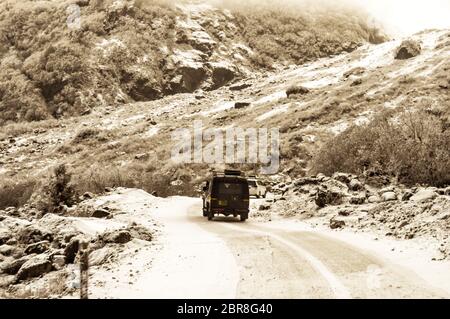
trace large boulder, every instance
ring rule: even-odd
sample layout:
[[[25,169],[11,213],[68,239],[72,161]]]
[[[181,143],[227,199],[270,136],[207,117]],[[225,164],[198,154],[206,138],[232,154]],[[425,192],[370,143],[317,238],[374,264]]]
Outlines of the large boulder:
[[[12,236],[11,237],[11,232],[6,229],[1,228],[0,231],[0,245],[6,244]]]
[[[350,78],[352,76],[360,76],[366,72],[366,69],[363,67],[357,67],[353,68],[343,74],[344,78]]]
[[[396,193],[391,191],[387,192],[386,192],[381,195],[381,197],[384,202],[393,201],[397,200],[398,199]]]
[[[362,192],[363,193],[360,193],[351,197],[350,200],[350,204],[357,205],[361,205],[365,203],[366,199],[366,194]]]
[[[112,248],[108,247],[104,247],[102,248],[94,251],[90,253],[89,258],[89,265],[92,266],[97,266],[102,264],[106,262],[110,256],[111,257],[113,255],[114,251]]]
[[[211,75],[213,84],[211,89],[216,89],[220,87],[225,85],[234,79],[238,73],[237,67],[228,62],[224,61],[220,62],[213,62],[207,63],[213,75]]]
[[[302,86],[291,86],[286,90],[286,94],[289,99],[291,96],[300,95],[304,95],[309,93],[311,91],[307,88]]]
[[[3,273],[11,275],[15,275],[19,270],[22,266],[24,264],[33,257],[35,256],[33,255],[29,255],[18,259],[14,259],[8,260],[4,262],[0,265],[0,273]]]
[[[15,255],[17,250],[15,246],[5,244],[0,246],[0,254],[6,256],[11,256]]]
[[[364,189],[364,185],[357,179],[353,179],[349,182],[348,186],[350,190],[355,191],[359,191]]]
[[[201,51],[195,50],[182,51],[180,50],[174,50],[171,62],[173,66],[171,67],[175,70],[175,75],[170,82],[171,90],[176,93],[193,92],[199,88],[206,78],[207,74],[207,70],[204,65],[206,57]]]
[[[383,201],[383,200],[380,196],[376,195],[371,195],[373,196],[369,196],[368,201],[370,203],[379,203]]]
[[[345,195],[338,187],[324,188],[326,187],[319,187],[317,191],[315,201],[316,205],[320,208],[322,208],[328,205],[337,205],[341,204],[343,199]]]
[[[331,229],[340,229],[346,226],[345,221],[339,219],[333,218],[330,219],[330,223],[329,225]]]
[[[74,263],[76,257],[80,246],[80,241],[78,238],[74,237],[75,238],[72,238],[64,249],[64,251],[63,253],[66,259],[66,263],[69,264]]]
[[[130,233],[133,238],[139,239],[145,241],[149,241],[149,242],[153,240],[153,234],[151,230],[142,226],[136,225],[133,226],[129,228],[129,230]]]
[[[412,201],[421,203],[425,202],[430,201],[436,198],[438,195],[434,189],[431,189],[427,188],[429,189],[422,189],[420,190],[409,199]]]
[[[132,237],[129,231],[125,230],[117,230],[119,231],[114,231],[108,232],[102,235],[102,240],[106,243],[124,244],[129,242],[130,240],[131,242]]]
[[[102,208],[98,208],[100,209],[96,209],[92,214],[91,217],[96,218],[109,218],[111,217],[111,213],[107,210]]]
[[[421,51],[421,46],[419,42],[412,40],[406,40],[401,43],[401,44],[397,49],[395,56],[396,59],[403,60],[412,58],[417,56],[420,55]]]
[[[31,258],[22,265],[17,274],[17,280],[24,280],[40,276],[44,274],[48,273],[52,271],[52,264],[50,259],[48,255],[41,254]]]
[[[28,245],[25,249],[25,254],[40,254],[46,252],[50,247],[50,242],[46,241],[40,241],[42,242],[35,243]]]
[[[349,184],[352,179],[352,176],[349,174],[337,172],[333,174],[332,178],[344,184]]]
[[[217,43],[213,40],[209,34],[204,31],[200,30],[196,30],[198,31],[193,31],[188,37],[188,41],[191,45],[193,47],[196,49],[201,51],[209,55],[210,55],[214,47]]]
[[[30,244],[40,242],[46,240],[50,242],[53,241],[53,235],[49,230],[32,225],[29,225],[19,230],[18,237],[19,242],[23,244]]]

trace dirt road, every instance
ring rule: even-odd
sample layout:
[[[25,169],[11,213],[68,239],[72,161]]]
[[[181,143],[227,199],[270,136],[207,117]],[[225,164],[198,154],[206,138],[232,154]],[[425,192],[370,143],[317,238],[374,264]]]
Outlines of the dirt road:
[[[239,269],[239,280],[236,292],[237,298],[436,298],[448,296],[445,292],[434,289],[421,279],[406,269],[401,268],[346,243],[316,232],[286,230],[273,228],[267,225],[262,226],[252,222],[240,223],[238,219],[217,217],[214,222],[209,222],[198,214],[201,206],[195,205],[188,210],[188,220],[217,235],[225,241],[232,251]]]
[[[164,226],[155,249],[142,251],[117,265],[114,277],[118,283],[108,279],[109,272],[98,272],[93,274],[92,282],[101,277],[106,284],[93,288],[92,297],[105,298],[448,298],[449,292],[448,288],[435,283],[448,281],[450,269],[442,264],[436,269],[428,268],[428,272],[433,272],[438,278],[432,282],[419,275],[410,267],[405,267],[368,248],[362,241],[354,245],[347,240],[340,240],[341,234],[299,229],[295,223],[289,227],[275,223],[263,223],[252,220],[242,223],[237,219],[217,217],[211,223],[201,216],[201,200],[177,197],[161,200],[154,211],[150,212],[146,209],[139,210],[142,201],[131,207],[135,216],[144,216],[149,213]],[[128,269],[140,269],[140,275],[132,282],[128,282]]]

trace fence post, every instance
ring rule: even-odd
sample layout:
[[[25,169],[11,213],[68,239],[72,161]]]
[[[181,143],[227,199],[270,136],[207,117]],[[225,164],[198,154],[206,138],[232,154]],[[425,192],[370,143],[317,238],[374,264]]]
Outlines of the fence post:
[[[80,299],[88,299],[88,284],[89,272],[88,274],[89,266],[89,260],[88,243],[86,242],[81,242],[80,245]]]

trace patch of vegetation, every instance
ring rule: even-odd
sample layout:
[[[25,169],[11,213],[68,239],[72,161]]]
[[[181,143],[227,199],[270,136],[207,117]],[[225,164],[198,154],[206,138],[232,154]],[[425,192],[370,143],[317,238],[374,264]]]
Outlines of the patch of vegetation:
[[[376,175],[382,175],[394,177],[400,182],[408,185],[421,184],[433,185],[438,187],[450,184],[450,159],[448,145],[450,145],[450,131],[443,120],[438,116],[431,114],[424,109],[417,111],[404,111],[399,114],[392,112],[383,113],[370,123],[362,126],[353,126],[345,132],[333,138],[318,151],[313,160],[313,171],[317,173],[321,172],[329,175],[340,171],[371,176]]]
[[[71,181],[72,175],[67,169],[66,164],[59,164],[54,168],[52,173],[48,179],[44,179],[33,195],[31,199],[33,203],[43,214],[48,213],[59,213],[60,210],[64,205],[69,207],[75,204],[76,200],[76,194],[75,189]]]
[[[1,179],[0,186],[0,209],[4,209],[10,207],[20,207],[24,205],[30,198],[38,182],[36,178],[21,179],[11,178]]]
[[[288,1],[274,3],[270,1],[248,1],[244,2],[229,0],[223,5],[231,10],[236,17],[236,23],[239,28],[246,43],[255,51],[255,55],[251,58],[256,65],[270,68],[275,61],[280,62],[285,61],[291,63],[301,64],[323,57],[334,55],[345,51],[349,52],[354,50],[363,42],[381,43],[388,39],[376,28],[368,26],[364,14],[348,8],[336,8],[325,6],[325,9],[319,10],[311,5],[290,3]]]
[[[90,1],[87,5],[81,6],[81,29],[69,28],[67,24],[68,14],[65,10],[74,2],[65,0],[51,1],[9,0],[0,3],[0,125],[21,121],[39,121],[47,118],[78,115],[98,105],[117,102],[126,102],[128,98],[139,100],[147,100],[157,98],[164,87],[166,81],[164,77],[166,56],[160,51],[161,43],[170,46],[175,18],[175,10],[161,1],[139,1],[136,6],[126,5],[122,8],[113,5],[114,0],[104,0]]]

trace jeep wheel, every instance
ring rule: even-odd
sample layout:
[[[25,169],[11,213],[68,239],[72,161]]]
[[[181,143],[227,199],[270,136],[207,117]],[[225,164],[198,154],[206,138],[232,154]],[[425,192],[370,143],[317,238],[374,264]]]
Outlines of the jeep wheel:
[[[211,221],[214,217],[213,213],[211,212],[210,211],[207,215],[209,221]]]
[[[244,215],[240,215],[240,220],[241,222],[245,222],[248,218],[248,215],[246,214]]]

